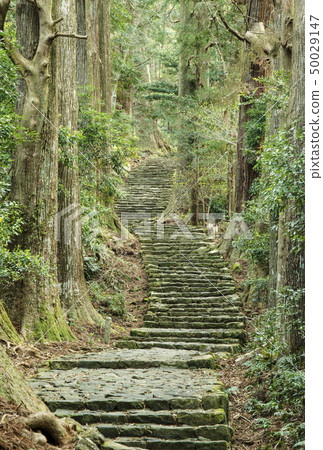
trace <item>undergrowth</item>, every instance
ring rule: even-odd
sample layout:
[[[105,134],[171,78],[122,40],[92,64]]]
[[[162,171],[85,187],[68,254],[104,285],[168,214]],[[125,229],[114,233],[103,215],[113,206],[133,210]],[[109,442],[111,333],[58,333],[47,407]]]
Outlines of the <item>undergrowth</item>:
[[[256,422],[260,427],[267,430],[275,447],[284,449],[291,448],[304,448],[305,382],[305,363],[304,353],[301,349],[298,354],[290,354],[285,340],[286,330],[291,324],[295,327],[294,304],[303,293],[289,289],[277,295],[277,306],[269,309],[257,319],[253,333],[253,341],[248,345],[252,356],[245,364],[247,368],[246,374],[251,382],[247,388],[250,394],[250,398],[245,407],[250,413],[257,417]],[[298,326],[303,330],[303,324],[299,323]],[[265,450],[272,447],[264,447]]]

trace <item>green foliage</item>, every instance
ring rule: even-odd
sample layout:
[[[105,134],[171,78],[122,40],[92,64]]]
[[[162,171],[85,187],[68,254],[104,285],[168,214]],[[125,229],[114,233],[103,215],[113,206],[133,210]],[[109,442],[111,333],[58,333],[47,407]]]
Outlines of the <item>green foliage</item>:
[[[245,286],[249,286],[250,288],[250,292],[248,298],[254,302],[262,302],[267,303],[269,291],[268,281],[268,277],[264,278],[258,277],[254,278],[251,278],[247,279],[244,283]]]
[[[247,111],[248,121],[244,125],[245,137],[244,135],[245,150],[245,154],[252,156],[255,162],[259,150],[265,136],[267,103],[263,95],[260,95],[257,99],[257,90],[251,94],[244,97],[244,104],[250,105]]]
[[[222,193],[219,193],[210,199],[210,213],[225,213],[227,210],[227,197],[226,192]]]
[[[107,293],[107,287],[103,283],[95,282],[91,284],[91,295],[94,300],[100,304],[99,309],[103,312],[107,307],[110,314],[119,317],[124,317],[127,313],[126,308],[126,304],[124,294],[120,293],[111,294]]]
[[[31,254],[29,250],[22,250],[18,247],[10,248],[10,244],[15,237],[19,234],[24,223],[22,217],[18,204],[14,202],[5,201],[0,204],[0,280],[4,283],[9,283],[22,279],[26,273],[36,273],[48,276],[48,267],[44,266],[43,262],[39,256]]]
[[[304,353],[290,355],[287,351],[287,344],[284,338],[287,328],[295,325],[295,306],[303,294],[303,290],[299,291],[294,291],[290,289],[285,290],[277,294],[277,306],[268,310],[256,321],[253,336],[253,342],[249,344],[253,357],[246,363],[248,367],[247,374],[253,383],[249,387],[253,394],[252,398],[247,405],[249,411],[257,414],[262,422],[262,426],[267,423],[267,417],[278,417],[283,424],[280,430],[273,435],[274,442],[297,444],[300,448],[305,437],[303,424],[304,416],[305,382],[304,365]],[[260,398],[256,395],[259,389],[266,395]],[[303,324],[299,323],[299,327],[303,328]]]
[[[133,158],[137,154],[136,141],[137,139],[133,132],[133,125],[131,119],[125,112],[117,110],[110,115],[105,113],[99,112],[92,107],[90,103],[90,97],[91,89],[89,86],[80,96],[79,125],[79,131],[77,137],[79,148],[79,166],[81,177],[81,188],[87,191],[93,195],[93,191],[98,194],[109,204],[112,197],[120,193],[121,176],[125,174],[125,166],[129,158]],[[69,140],[74,138],[69,136]]]
[[[274,110],[276,114],[280,111],[286,111],[288,105],[289,95],[289,75],[283,70],[274,72],[273,76],[260,78],[255,80],[260,86],[253,92],[243,96],[243,104],[247,106],[247,112],[248,120],[244,125],[245,134],[244,138],[245,146],[245,153],[251,157],[254,162],[262,151],[262,144],[264,140],[271,117],[271,111]],[[262,165],[258,165],[257,168],[260,169]]]
[[[276,135],[267,138],[260,156],[258,164],[261,168],[262,176],[259,182],[258,189],[259,194],[258,199],[261,208],[266,208],[269,212],[282,211],[286,210],[288,204],[297,214],[298,218],[293,222],[289,224],[289,231],[294,247],[294,251],[297,252],[304,248],[304,243],[305,217],[304,215],[305,189],[304,152],[298,149],[303,146],[304,139],[304,131],[300,129],[297,122],[288,127],[283,125]]]
[[[242,251],[245,257],[250,261],[255,264],[257,264],[266,270],[268,268],[269,258],[269,233],[260,233],[254,230],[253,229],[251,238],[244,236],[239,236],[233,243],[233,247],[237,248]]]

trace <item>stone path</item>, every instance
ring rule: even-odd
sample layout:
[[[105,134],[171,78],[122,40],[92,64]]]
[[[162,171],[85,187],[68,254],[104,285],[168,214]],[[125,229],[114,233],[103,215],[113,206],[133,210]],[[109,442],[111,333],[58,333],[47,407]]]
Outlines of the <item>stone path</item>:
[[[130,223],[140,240],[143,261],[149,277],[150,301],[143,328],[133,329],[129,338],[119,341],[116,349],[110,349],[100,353],[91,353],[62,358],[51,362],[51,370],[41,374],[31,383],[53,412],[60,416],[70,416],[84,425],[95,425],[106,438],[111,440],[108,448],[122,444],[128,449],[143,448],[155,450],[184,450],[188,449],[221,450],[227,449],[233,433],[228,423],[228,399],[222,385],[216,378],[214,354],[224,352],[233,353],[238,351],[245,335],[241,303],[235,292],[233,281],[221,257],[212,242],[199,227],[186,227],[182,224],[157,222],[156,217],[164,211],[170,195],[172,170],[168,161],[160,158],[150,158],[129,174],[127,182],[127,196],[117,204],[118,213]]]

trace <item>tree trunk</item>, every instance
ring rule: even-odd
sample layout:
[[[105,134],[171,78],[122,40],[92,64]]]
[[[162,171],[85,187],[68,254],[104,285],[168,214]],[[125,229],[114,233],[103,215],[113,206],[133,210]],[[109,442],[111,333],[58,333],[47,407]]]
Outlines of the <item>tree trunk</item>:
[[[231,144],[227,144],[228,152],[228,161],[227,182],[227,195],[228,213],[230,217],[234,210],[234,158],[233,149]]]
[[[110,0],[99,0],[99,37],[100,67],[100,76],[102,111],[106,113],[111,113],[111,80],[110,45]]]
[[[55,32],[55,24],[51,18],[52,6],[56,7],[56,3],[39,1],[36,6],[28,4],[28,15],[25,14],[26,2],[17,1],[17,16],[19,27],[19,42],[26,57],[10,48],[10,43],[5,42],[12,61],[21,68],[26,84],[25,100],[23,104],[20,126],[35,134],[33,138],[18,142],[14,157],[12,176],[11,198],[20,204],[24,218],[24,226],[14,245],[18,245],[25,250],[29,249],[32,255],[39,255],[50,276],[44,276],[38,273],[26,275],[23,281],[16,284],[10,296],[10,310],[14,323],[22,334],[30,338],[59,340],[72,337],[62,312],[58,294],[57,271],[57,243],[55,238],[57,205],[58,140],[57,131],[57,78],[56,51],[52,36]],[[31,28],[30,23],[36,23],[39,19],[40,28]],[[26,22],[28,16],[32,21]]]
[[[305,125],[305,20],[305,8],[303,0],[295,0],[294,5],[293,37],[292,44],[292,73],[291,84],[292,88],[289,103],[289,111],[288,116],[291,126],[296,120],[298,129],[301,131]],[[305,254],[303,246],[297,253],[293,248],[293,243],[291,239],[291,231],[292,224],[300,220],[305,215],[304,205],[297,207],[290,200],[287,207],[285,223],[283,225],[283,231],[288,231],[283,234],[283,239],[285,250],[282,256],[284,269],[282,279],[282,284],[295,290],[305,289]],[[301,295],[295,307],[291,325],[286,331],[286,336],[290,351],[295,352],[304,345],[303,338],[298,322],[303,323],[305,315],[305,300],[304,295]],[[304,142],[297,140],[294,130],[291,134],[291,139],[297,151],[297,156],[301,155],[304,150]]]
[[[88,68],[87,47],[90,40],[89,34],[87,28],[86,4],[86,0],[76,0],[76,11],[77,33],[80,35],[89,35],[87,40],[78,39],[76,42],[76,74],[77,82],[78,86],[84,86],[88,84],[89,77],[88,74]]]
[[[60,300],[68,316],[73,319],[82,322],[102,324],[103,320],[93,307],[88,295],[88,289],[85,281],[83,261],[81,220],[80,193],[78,165],[78,150],[77,145],[73,140],[64,151],[68,153],[68,164],[65,157],[59,160],[58,169],[59,181],[61,185],[60,193],[58,197],[58,276]],[[77,129],[78,111],[76,68],[76,52],[77,40],[70,38],[61,38],[58,43],[58,59],[59,63],[58,80],[58,99],[59,125],[67,129],[69,133],[75,133]],[[61,27],[61,31],[67,33],[74,33],[77,28],[76,19],[76,0],[59,0],[59,17],[64,17]]]
[[[255,93],[260,96],[261,88],[261,84],[254,79],[268,75],[268,66],[266,63],[266,58],[263,50],[256,49],[259,54],[253,61],[250,61],[248,73],[244,81],[246,86],[246,93],[240,98],[239,124],[237,146],[236,184],[235,199],[235,209],[239,214],[243,209],[245,204],[250,198],[250,189],[253,182],[259,175],[254,169],[255,161],[251,156],[245,154],[245,147],[244,140],[246,132],[245,125],[249,120],[247,112],[250,106],[244,104],[246,94]],[[263,23],[266,28],[271,18],[273,7],[272,0],[248,0],[247,8],[248,26],[248,30],[255,30],[259,23]],[[249,48],[249,44],[246,46]]]
[[[292,39],[293,23],[292,16],[293,12],[294,0],[284,1],[286,0],[277,0],[273,15],[272,27],[276,35],[281,37],[281,44],[274,54],[272,60],[273,70],[277,71],[283,69],[288,73],[291,72],[292,54]],[[278,242],[278,238],[282,239],[281,232],[278,235],[279,213],[278,209],[270,214],[270,237],[269,260],[269,306],[274,307],[276,303],[276,298],[277,284],[281,285],[282,276],[281,272],[282,266],[280,262],[280,256],[278,250],[283,243]],[[284,124],[286,119],[285,114],[276,108],[271,108],[270,135],[276,134],[279,128]]]

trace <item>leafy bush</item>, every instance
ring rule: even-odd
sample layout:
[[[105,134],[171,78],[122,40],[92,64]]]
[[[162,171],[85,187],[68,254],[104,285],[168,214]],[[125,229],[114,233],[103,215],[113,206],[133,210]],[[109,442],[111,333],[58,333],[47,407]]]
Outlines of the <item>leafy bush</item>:
[[[210,203],[210,212],[213,213],[225,213],[227,210],[227,198],[226,193],[222,194],[218,194],[211,198]]]
[[[305,389],[304,353],[294,354],[288,354],[286,341],[284,340],[285,330],[291,323],[295,326],[294,305],[304,293],[289,289],[277,294],[277,306],[270,309],[256,321],[255,328],[253,333],[254,339],[249,345],[253,355],[252,359],[245,363],[248,367],[247,374],[251,379],[252,383],[249,387],[253,393],[253,398],[247,403],[247,409],[265,420],[269,416],[279,418],[284,425],[272,437],[280,442],[291,442],[301,448],[304,437],[304,429],[303,425],[304,415]],[[257,392],[260,388],[265,394],[265,398],[257,399]]]
[[[255,278],[247,279],[244,283],[245,286],[250,286],[251,290],[251,300],[254,302],[262,302],[267,303],[269,291],[268,281],[268,277],[264,278]],[[249,297],[250,299],[250,294]]]
[[[258,265],[267,270],[269,261],[269,233],[263,233],[261,234],[255,231],[252,232],[252,237],[242,236],[238,237],[233,243],[233,247],[240,249],[243,253],[246,258],[253,263]]]
[[[121,177],[125,174],[125,168],[129,158],[134,158],[137,154],[137,150],[136,145],[137,139],[133,131],[133,124],[131,118],[123,111],[115,110],[111,115],[105,113],[99,112],[92,107],[90,100],[91,87],[89,86],[80,93],[79,108],[79,131],[77,136],[79,149],[79,164],[81,188],[93,193],[94,190],[96,196],[104,200],[107,205],[111,202],[112,197],[120,194]]]
[[[45,276],[48,276],[48,268],[43,263],[42,259],[37,255],[32,255],[29,250],[22,250],[18,247],[11,249],[10,244],[15,236],[19,234],[24,223],[22,217],[21,212],[17,203],[5,201],[0,206],[0,280],[4,283],[8,283],[22,279],[26,273],[39,273]]]

